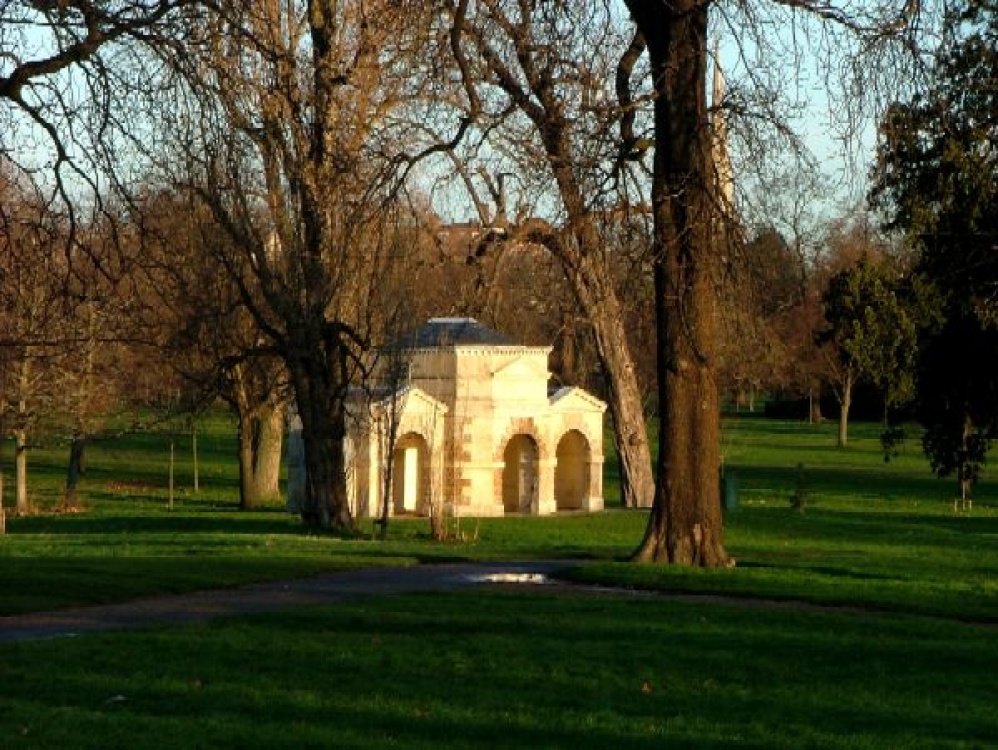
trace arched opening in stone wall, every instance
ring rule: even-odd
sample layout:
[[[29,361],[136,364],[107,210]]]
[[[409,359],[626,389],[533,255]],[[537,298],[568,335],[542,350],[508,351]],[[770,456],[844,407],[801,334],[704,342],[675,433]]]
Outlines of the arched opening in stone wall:
[[[588,440],[579,430],[570,430],[564,434],[558,444],[556,454],[557,459],[554,482],[555,501],[557,510],[579,510],[586,507],[585,502],[590,490],[591,451]]]
[[[513,435],[507,444],[503,454],[504,464],[502,482],[503,504],[505,513],[530,513],[536,510],[538,487],[538,470],[539,452],[537,444],[531,436],[524,434]]]
[[[392,507],[395,514],[423,512],[427,486],[429,462],[429,450],[427,442],[424,437],[416,433],[408,433],[399,439],[393,452],[392,485]]]

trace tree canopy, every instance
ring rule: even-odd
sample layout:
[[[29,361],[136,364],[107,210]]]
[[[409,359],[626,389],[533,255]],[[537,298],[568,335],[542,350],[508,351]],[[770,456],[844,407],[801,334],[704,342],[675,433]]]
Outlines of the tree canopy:
[[[916,271],[938,290],[943,323],[927,332],[919,357],[919,416],[926,429],[923,446],[935,470],[942,476],[957,472],[961,495],[967,492],[998,429],[998,378],[981,357],[981,351],[994,352],[998,343],[998,152],[995,147],[998,131],[998,4],[971,2],[950,11],[945,20],[943,42],[935,60],[929,85],[906,102],[893,105],[881,123],[871,202],[885,213],[887,226],[903,233],[917,254]]]
[[[884,397],[885,410],[909,401],[914,394],[914,378],[918,328],[915,312],[907,304],[899,284],[900,280],[885,261],[877,263],[863,257],[858,263],[839,272],[831,278],[823,297],[827,327],[821,336],[832,349],[837,368],[843,375],[836,381],[844,385],[838,395],[842,409],[840,420],[839,445],[846,443],[848,408],[851,401],[851,388],[857,381],[865,381],[879,388]]]

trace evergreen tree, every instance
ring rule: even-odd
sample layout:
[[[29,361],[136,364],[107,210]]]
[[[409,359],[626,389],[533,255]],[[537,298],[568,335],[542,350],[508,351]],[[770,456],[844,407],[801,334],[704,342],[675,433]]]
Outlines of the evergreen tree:
[[[947,15],[943,42],[937,55],[931,84],[907,103],[893,105],[881,124],[871,201],[888,215],[887,227],[903,232],[918,254],[917,272],[938,290],[940,325],[927,327],[920,351],[918,381],[918,414],[926,430],[922,444],[935,471],[942,477],[956,472],[961,497],[965,498],[998,429],[998,375],[989,364],[998,346],[998,154],[998,3],[970,2]]]

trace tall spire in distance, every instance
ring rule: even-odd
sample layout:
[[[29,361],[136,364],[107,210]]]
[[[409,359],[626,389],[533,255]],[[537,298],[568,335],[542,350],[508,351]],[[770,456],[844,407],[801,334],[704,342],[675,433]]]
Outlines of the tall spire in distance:
[[[725,82],[719,59],[719,44],[715,42],[713,57],[713,79],[711,105],[712,146],[711,150],[718,196],[724,204],[725,210],[729,210],[733,207],[734,179],[728,148],[728,137],[726,116],[724,108]]]

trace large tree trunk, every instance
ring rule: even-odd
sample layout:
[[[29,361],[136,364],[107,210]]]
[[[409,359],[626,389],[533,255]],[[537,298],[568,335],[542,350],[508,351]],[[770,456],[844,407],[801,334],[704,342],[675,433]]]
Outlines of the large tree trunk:
[[[655,499],[644,539],[633,557],[639,560],[706,566],[730,564],[724,548],[719,483],[720,453],[720,407],[715,375],[716,291],[713,273],[715,267],[713,181],[709,158],[710,135],[706,117],[707,5],[689,0],[664,5],[657,0],[626,0],[648,46],[655,95],[655,150],[652,203],[655,229],[653,255],[660,412],[660,438]]]
[[[258,448],[254,465],[257,484],[261,498],[272,499],[280,496],[280,473],[283,445],[283,439],[286,411],[284,403],[275,404],[268,402],[264,407],[259,420],[259,435]]]
[[[344,375],[346,352],[336,348],[325,357],[320,349],[312,356],[302,359],[292,359],[288,363],[295,393],[299,417],[301,418],[307,480],[302,518],[308,524],[340,531],[355,532],[355,524],[348,503],[344,449],[346,430],[346,403],[348,384]]]
[[[269,402],[249,408],[239,414],[239,451],[240,509],[247,510],[254,508],[261,502],[276,497],[280,494],[279,478],[283,438],[284,405]]]
[[[274,400],[275,387],[272,374],[261,362],[254,367],[237,366],[231,370],[232,386],[229,398],[238,418],[240,489],[240,509],[247,510],[257,506],[261,501],[280,496],[279,478],[285,410],[285,403]]]
[[[260,498],[258,494],[253,470],[254,460],[254,416],[240,414],[238,422],[238,450],[239,472],[239,486],[240,490],[239,505],[240,510],[250,510],[258,505]]]

